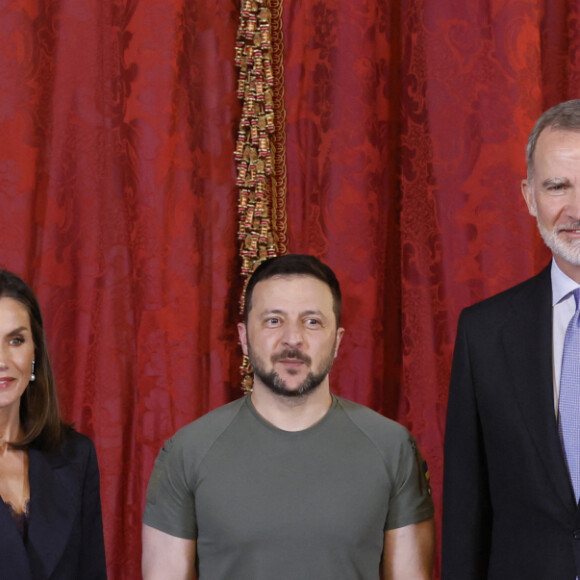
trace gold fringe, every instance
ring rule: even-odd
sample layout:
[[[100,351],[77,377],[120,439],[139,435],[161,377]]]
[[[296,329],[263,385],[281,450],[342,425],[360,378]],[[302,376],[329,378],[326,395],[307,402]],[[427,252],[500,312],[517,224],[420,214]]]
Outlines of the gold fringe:
[[[235,50],[235,64],[239,68],[237,94],[242,103],[242,112],[234,155],[237,172],[236,184],[239,190],[238,205],[239,218],[238,235],[242,265],[243,290],[240,299],[240,312],[243,313],[245,290],[248,279],[259,263],[268,258],[286,252],[286,161],[283,55],[282,10],[282,0],[242,0]],[[243,390],[250,393],[252,386],[252,370],[248,360],[245,356],[241,369]]]
[[[286,205],[287,185],[286,162],[286,115],[284,99],[284,50],[282,20],[283,0],[271,0],[271,6],[272,18],[271,22],[272,34],[272,63],[274,79],[273,91],[274,109],[274,121],[275,129],[272,141],[272,148],[274,159],[274,171],[272,188],[273,228],[279,254],[287,254],[287,220]]]

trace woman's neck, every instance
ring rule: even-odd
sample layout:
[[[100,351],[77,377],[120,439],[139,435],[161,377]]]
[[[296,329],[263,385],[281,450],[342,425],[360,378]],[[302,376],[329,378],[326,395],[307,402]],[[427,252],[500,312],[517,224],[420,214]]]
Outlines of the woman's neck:
[[[9,442],[16,442],[22,439],[24,435],[24,432],[20,421],[19,410],[12,409],[8,410],[0,409],[0,455],[6,453],[10,448],[8,445]]]

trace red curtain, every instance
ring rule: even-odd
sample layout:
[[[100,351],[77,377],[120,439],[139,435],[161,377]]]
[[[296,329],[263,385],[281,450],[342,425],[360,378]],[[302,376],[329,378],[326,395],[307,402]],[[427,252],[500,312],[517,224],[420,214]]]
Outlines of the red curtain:
[[[108,566],[111,579],[140,579],[140,522],[146,486],[158,448],[177,428],[238,395],[240,356],[235,330],[240,289],[237,231],[237,198],[233,150],[240,112],[233,59],[239,6],[234,0],[0,0],[0,263],[30,281],[41,303],[65,417],[96,441],[100,464]],[[402,422],[413,431],[430,466],[438,522],[441,514],[442,449],[448,376],[457,318],[461,308],[538,272],[548,258],[519,194],[526,138],[536,117],[548,106],[580,95],[579,5],[565,0],[475,0],[285,1],[283,13],[288,188],[287,201],[288,251],[313,253],[334,267],[343,285],[345,340],[331,379],[333,390]]]

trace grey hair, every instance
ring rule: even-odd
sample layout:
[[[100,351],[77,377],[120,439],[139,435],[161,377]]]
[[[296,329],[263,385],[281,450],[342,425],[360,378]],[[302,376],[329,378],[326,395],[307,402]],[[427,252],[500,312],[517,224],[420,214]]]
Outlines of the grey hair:
[[[536,122],[530,134],[526,148],[527,174],[528,182],[532,183],[534,172],[534,156],[538,140],[540,135],[544,129],[549,128],[572,131],[580,131],[580,99],[574,99],[556,105],[544,112]]]

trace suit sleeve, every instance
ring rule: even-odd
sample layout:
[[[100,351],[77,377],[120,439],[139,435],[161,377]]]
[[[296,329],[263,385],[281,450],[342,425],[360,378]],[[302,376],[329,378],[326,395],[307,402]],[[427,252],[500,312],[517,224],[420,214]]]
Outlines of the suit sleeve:
[[[477,403],[477,389],[472,347],[469,338],[468,314],[464,311],[460,317],[454,354],[449,394],[444,454],[445,459],[444,472],[442,560],[442,580],[475,580],[487,578],[491,538],[492,516],[490,500],[486,454]]]
[[[92,442],[88,440],[89,446],[82,495],[82,536],[79,563],[78,579],[83,580],[106,580],[107,577],[100,496],[100,477],[95,449]]]

